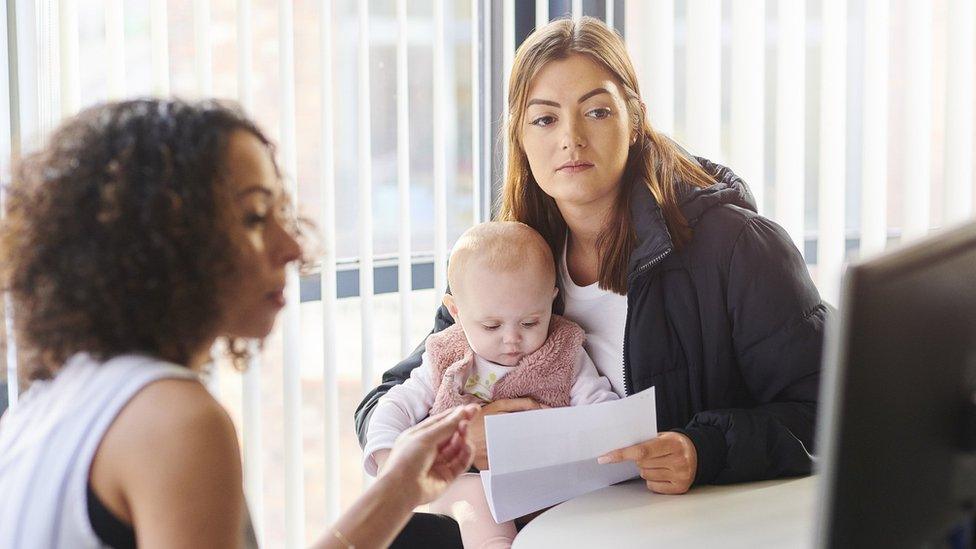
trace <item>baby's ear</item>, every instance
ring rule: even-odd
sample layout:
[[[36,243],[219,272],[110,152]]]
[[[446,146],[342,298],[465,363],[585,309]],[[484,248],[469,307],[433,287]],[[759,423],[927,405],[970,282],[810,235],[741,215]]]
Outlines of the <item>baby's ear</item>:
[[[458,317],[457,313],[458,311],[455,299],[452,294],[445,294],[442,300],[443,305],[447,308],[452,317],[457,321]]]

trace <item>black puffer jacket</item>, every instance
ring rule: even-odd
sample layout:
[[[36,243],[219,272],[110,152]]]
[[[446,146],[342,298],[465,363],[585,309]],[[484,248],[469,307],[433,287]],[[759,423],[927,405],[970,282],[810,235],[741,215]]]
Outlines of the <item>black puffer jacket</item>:
[[[656,385],[658,429],[683,432],[695,443],[699,462],[695,484],[739,482],[810,473],[825,321],[828,312],[796,248],[783,228],[756,213],[755,203],[744,182],[729,169],[701,158],[697,159],[718,183],[705,189],[679,186],[680,207],[694,231],[691,242],[676,252],[660,209],[645,185],[635,185],[631,210],[639,242],[631,256],[623,366],[628,395]],[[409,357],[384,374],[382,384],[367,395],[356,411],[356,427],[362,444],[375,402],[391,387],[404,381],[420,363],[423,344]],[[436,314],[434,332],[454,323],[443,305]]]

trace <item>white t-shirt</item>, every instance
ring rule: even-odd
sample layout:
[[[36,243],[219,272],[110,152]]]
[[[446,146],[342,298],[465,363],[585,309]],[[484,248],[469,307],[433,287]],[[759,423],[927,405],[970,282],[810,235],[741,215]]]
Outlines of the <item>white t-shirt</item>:
[[[364,468],[369,475],[376,475],[377,467],[373,454],[378,450],[391,448],[398,437],[402,432],[426,418],[434,403],[437,388],[433,385],[433,371],[425,353],[421,358],[423,363],[411,372],[411,376],[403,383],[393,387],[379,400],[371,416],[364,449]],[[618,398],[607,379],[599,375],[596,368],[585,351],[581,347],[574,366],[574,383],[570,392],[570,406],[576,406],[614,400]],[[461,380],[463,393],[477,395],[487,402],[486,395],[491,395],[491,387],[515,368],[496,364],[475,354],[475,367]]]
[[[100,363],[83,353],[71,358],[52,380],[34,382],[18,403],[0,419],[0,547],[95,548],[104,547],[93,531],[87,509],[86,489],[92,460],[103,436],[121,409],[143,388],[154,381],[166,378],[192,379],[198,377],[192,370],[145,356],[125,355]]]
[[[621,397],[626,396],[625,392],[623,372],[623,345],[627,311],[627,297],[607,290],[600,289],[598,281],[586,286],[579,286],[574,283],[568,271],[566,256],[566,246],[564,246],[560,262],[560,275],[562,296],[565,306],[563,316],[582,327],[586,335],[585,348],[600,374],[608,378],[615,393]]]

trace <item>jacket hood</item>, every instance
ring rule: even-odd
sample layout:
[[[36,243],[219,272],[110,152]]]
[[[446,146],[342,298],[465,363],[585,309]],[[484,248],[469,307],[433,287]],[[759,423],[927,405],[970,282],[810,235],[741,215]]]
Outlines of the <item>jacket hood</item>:
[[[680,181],[676,183],[679,207],[692,229],[705,212],[712,208],[727,204],[738,206],[754,212],[758,211],[755,200],[746,183],[729,168],[700,157],[694,157],[704,170],[715,179],[716,183],[706,188],[695,187]],[[670,252],[674,245],[659,205],[646,184],[635,184],[631,192],[631,211],[638,242],[631,255],[629,269],[631,274],[649,262]]]
[[[705,158],[695,157],[704,170],[717,182],[713,185],[705,188],[694,187],[679,181],[678,188],[679,206],[692,228],[704,213],[713,207],[726,204],[734,205],[758,213],[756,202],[746,183],[728,167],[713,162]]]

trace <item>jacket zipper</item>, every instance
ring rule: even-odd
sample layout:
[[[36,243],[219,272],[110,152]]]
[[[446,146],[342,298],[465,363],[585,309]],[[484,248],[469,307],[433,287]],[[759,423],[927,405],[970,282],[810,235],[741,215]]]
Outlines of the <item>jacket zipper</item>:
[[[625,332],[623,342],[622,362],[625,396],[629,396],[632,392],[631,384],[627,374],[628,372],[627,355],[626,350],[628,345],[629,325],[631,310],[630,302],[631,300],[631,287],[634,281],[645,271],[661,262],[667,256],[671,253],[672,248],[668,248],[655,258],[641,266],[631,274],[629,278],[628,291],[628,305],[625,320]]]

